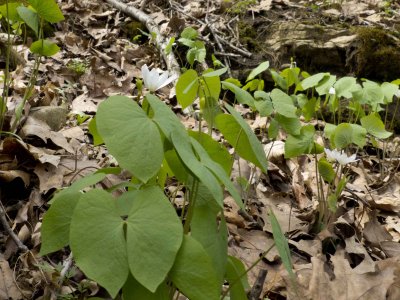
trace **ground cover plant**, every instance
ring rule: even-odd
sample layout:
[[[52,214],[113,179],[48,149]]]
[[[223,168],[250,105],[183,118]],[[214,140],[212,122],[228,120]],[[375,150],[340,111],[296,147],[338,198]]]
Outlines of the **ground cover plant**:
[[[8,29],[8,54],[16,49],[10,45],[10,33],[24,33],[26,24],[39,38],[38,46],[24,47],[32,55],[23,98],[15,80],[20,71],[5,69],[3,130],[1,155],[5,166],[1,172],[1,239],[3,244],[0,255],[0,296],[12,299],[317,299],[360,299],[395,299],[398,292],[398,232],[397,227],[398,195],[398,137],[394,134],[400,90],[398,78],[389,82],[337,75],[328,71],[308,73],[297,66],[295,59],[282,68],[268,60],[260,60],[238,80],[220,52],[211,50],[200,30],[190,26],[182,27],[174,38],[163,40],[158,32],[141,32],[130,41],[110,43],[115,33],[112,25],[108,36],[93,17],[93,10],[99,18],[114,16],[114,11],[100,11],[106,6],[95,2],[75,6],[73,14],[81,15],[83,24],[94,26],[89,34],[98,43],[93,47],[73,32],[55,37],[65,57],[61,58],[54,40],[44,40],[44,21],[57,24],[63,17],[55,1],[4,2],[1,12]],[[158,55],[178,55],[180,69],[178,73],[153,61]],[[244,18],[247,13],[229,10],[225,15]],[[60,3],[68,18],[72,2]],[[49,84],[34,86],[49,74]],[[242,5],[248,9],[258,4],[246,0]],[[215,27],[208,25],[211,34],[217,36]],[[78,55],[77,47],[87,49]],[[220,46],[223,38],[215,37]]]

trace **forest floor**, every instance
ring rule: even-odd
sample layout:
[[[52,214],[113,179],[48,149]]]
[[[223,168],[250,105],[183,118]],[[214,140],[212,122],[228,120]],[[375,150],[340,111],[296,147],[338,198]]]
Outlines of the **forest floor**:
[[[70,255],[68,248],[43,258],[39,256],[42,218],[55,191],[100,168],[116,164],[103,145],[95,146],[88,129],[89,120],[96,114],[97,106],[109,96],[120,94],[137,97],[136,78],[142,78],[141,65],[166,69],[166,65],[157,49],[144,33],[144,26],[103,1],[95,0],[61,0],[60,5],[66,20],[56,25],[52,38],[61,48],[59,54],[43,60],[34,92],[25,109],[25,118],[17,133],[22,139],[10,137],[1,141],[0,172],[1,203],[11,229],[28,249],[29,253],[22,253],[6,229],[0,226],[0,299],[82,299],[86,297],[104,295],[104,290],[88,279],[72,264],[69,269],[71,277],[61,273]],[[320,231],[315,229],[318,194],[314,160],[306,156],[294,159],[284,159],[284,141],[286,136],[282,133],[273,145],[266,137],[262,141],[270,154],[268,174],[258,174],[247,162],[239,160],[234,164],[232,178],[246,177],[252,184],[244,193],[248,212],[243,213],[230,197],[225,198],[225,216],[229,230],[229,253],[240,259],[249,267],[274,244],[267,209],[273,209],[289,242],[294,270],[298,280],[297,288],[306,299],[400,299],[400,170],[399,136],[393,135],[387,143],[378,143],[377,150],[365,149],[359,162],[348,167],[350,181],[327,228]],[[130,5],[141,9],[153,19],[165,36],[177,38],[183,29],[190,26],[197,29],[207,48],[206,62],[197,68],[212,66],[211,53],[222,62],[231,66],[231,75],[242,80],[261,62],[269,60],[272,68],[279,69],[290,65],[292,57],[301,69],[310,72],[330,72],[340,75],[354,74],[359,77],[377,75],[370,79],[391,81],[400,77],[400,67],[388,74],[388,68],[397,62],[388,58],[388,64],[374,64],[380,70],[363,68],[350,60],[347,39],[339,40],[345,44],[329,49],[318,47],[315,32],[321,26],[334,25],[344,31],[331,38],[350,37],[354,27],[376,27],[387,32],[398,42],[400,37],[396,34],[400,29],[400,5],[395,1],[329,1],[271,0],[253,1],[158,1],[131,1]],[[261,270],[268,270],[263,286],[261,299],[295,299],[296,295],[276,249],[272,248],[248,274],[250,287],[256,282]],[[11,113],[22,97],[33,63],[27,47],[18,45],[18,50],[27,62],[12,71],[13,82],[8,109]],[[199,125],[194,115],[188,114],[177,103],[173,88],[166,87],[158,91],[158,96],[171,107],[187,128],[196,129]],[[293,23],[310,26],[307,30],[315,34],[301,45],[296,44],[296,27],[291,27],[290,44],[276,36],[277,24]],[[256,116],[247,107],[237,106],[257,135],[265,131],[265,119]],[[184,46],[175,46],[174,53],[180,66],[188,68]],[[124,180],[116,175],[109,175],[102,185],[107,188]],[[265,76],[266,88],[274,86],[270,74]],[[380,156],[386,150],[387,157]]]

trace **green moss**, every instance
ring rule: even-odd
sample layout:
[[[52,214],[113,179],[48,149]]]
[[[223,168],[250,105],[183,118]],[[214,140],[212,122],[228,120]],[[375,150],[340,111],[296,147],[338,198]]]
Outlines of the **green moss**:
[[[355,57],[355,74],[357,77],[361,77],[383,81],[389,81],[400,77],[400,46],[396,40],[385,31],[379,28],[361,28],[357,30],[358,38],[358,50]]]
[[[254,27],[252,23],[252,22],[240,20],[238,23],[239,39],[242,44],[245,45],[248,50],[252,51],[256,51],[261,50],[261,46],[258,40],[257,39],[258,36],[257,31]]]

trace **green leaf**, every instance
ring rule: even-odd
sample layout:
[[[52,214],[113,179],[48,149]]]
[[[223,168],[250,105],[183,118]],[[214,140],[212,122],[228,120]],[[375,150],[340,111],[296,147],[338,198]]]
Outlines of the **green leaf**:
[[[176,96],[179,103],[183,109],[187,107],[193,103],[197,96],[199,85],[197,72],[193,69],[189,69],[180,76],[177,82],[176,87]]]
[[[288,89],[287,82],[286,80],[275,71],[274,70],[270,70],[271,75],[274,81],[281,89],[286,90]]]
[[[270,116],[273,112],[273,105],[270,97],[268,93],[266,93],[263,91],[256,91],[254,94],[256,101],[254,102],[256,109],[260,114],[260,116],[264,117],[265,116]]]
[[[230,292],[230,300],[240,300],[247,299],[247,295],[246,290],[250,288],[247,278],[247,275],[245,267],[242,262],[242,261],[233,256],[229,256],[228,258],[226,272],[227,281],[228,281],[231,287]]]
[[[345,148],[353,142],[353,130],[351,125],[347,123],[342,123],[337,126],[333,135],[333,141],[336,148],[341,149]]]
[[[279,114],[276,114],[274,120],[277,121],[280,126],[289,134],[294,135],[296,136],[300,134],[301,127],[301,123],[298,117],[293,118],[289,118]]]
[[[100,104],[98,108],[96,121],[98,130],[105,142],[109,151],[117,160],[122,167],[128,170],[137,178],[144,182],[146,182],[158,172],[161,166],[163,159],[163,147],[159,130],[156,124],[150,119],[147,116],[137,103],[126,97],[122,96],[112,96]]]
[[[263,148],[261,144],[250,127],[233,107],[227,104],[225,106],[232,115],[225,114],[221,114],[216,117],[216,125],[217,127],[228,141],[235,149],[239,156],[253,163],[266,173],[268,163]]]
[[[268,129],[268,137],[271,139],[276,139],[277,135],[278,137],[279,129],[279,124],[277,120],[273,119],[271,119],[270,122]]]
[[[319,82],[315,89],[320,96],[325,95],[329,93],[329,89],[335,84],[336,80],[336,75],[331,75],[328,77],[329,76],[324,77],[324,79]]]
[[[142,285],[130,274],[128,277],[128,279],[123,287],[122,292],[123,296],[123,300],[136,300],[140,299],[151,300],[170,300],[169,295],[169,287],[164,283],[159,286],[155,293],[151,292]]]
[[[220,295],[220,286],[211,260],[204,248],[192,237],[185,235],[182,246],[178,253],[175,263],[170,273],[170,276],[173,282],[180,291],[191,300],[218,300]]]
[[[283,233],[279,223],[275,215],[271,209],[269,210],[269,214],[273,235],[276,247],[281,258],[283,264],[285,268],[289,274],[294,284],[295,282],[296,278],[293,272],[290,251],[287,240]]]
[[[19,18],[18,9],[19,7],[23,7],[25,6],[21,5],[22,1],[16,1],[13,3],[10,2],[12,1],[8,1],[8,10],[6,4],[3,4],[4,2],[6,1],[0,1],[0,4],[2,4],[0,7],[0,14],[12,22],[16,22],[21,20],[20,16]]]
[[[192,145],[197,154],[200,159],[202,164],[206,166],[225,186],[225,187],[241,208],[244,209],[243,203],[241,197],[229,177],[224,171],[222,167],[210,158],[206,151],[196,139],[192,138]]]
[[[47,21],[51,23],[56,23],[61,21],[65,19],[56,1],[54,0],[27,0],[30,4],[36,11],[40,17]]]
[[[31,9],[27,7],[23,6],[19,6],[17,9],[19,15],[24,22],[35,32],[36,36],[40,35],[39,34],[39,17],[37,13]]]
[[[278,89],[273,89],[270,95],[270,96],[275,110],[280,114],[286,117],[291,118],[295,118],[297,117],[296,112],[297,109],[294,105],[291,97],[282,91]]]
[[[135,197],[126,224],[126,228],[128,259],[130,269],[132,274],[139,283],[152,292],[155,292],[157,288],[165,279],[173,264],[178,251],[182,243],[183,229],[180,220],[171,204],[159,187],[151,186],[134,193]]]
[[[222,87],[229,90],[235,94],[236,98],[240,103],[245,104],[253,108],[254,108],[254,101],[255,101],[251,94],[239,87],[232,83],[226,81],[222,81]]]
[[[47,56],[49,57],[59,52],[60,48],[54,43],[48,40],[45,40],[41,39],[32,43],[30,47],[30,51],[33,53],[38,54],[43,56]]]
[[[265,61],[265,62],[260,63],[256,68],[251,71],[246,80],[246,82],[247,82],[255,78],[256,76],[265,71],[269,68],[269,61]]]
[[[365,146],[366,142],[366,138],[367,130],[363,127],[357,124],[350,124],[350,125],[352,129],[352,139],[353,143],[357,145],[362,148],[363,147]]]
[[[313,150],[314,146],[314,141],[315,129],[313,125],[308,125],[301,128],[300,135],[296,136],[289,135],[286,140],[285,145],[285,158],[290,158],[298,156],[304,154],[309,154]]]
[[[108,291],[113,298],[115,297],[124,284],[127,279],[129,272],[128,262],[124,229],[124,222],[120,217],[117,211],[115,199],[110,194],[102,190],[92,190],[81,196],[72,217],[70,232],[70,245],[76,262],[79,268],[90,278],[96,281]]]
[[[176,115],[168,106],[157,97],[151,94],[146,95],[146,99],[151,107],[154,113],[153,117],[153,121],[157,124],[162,133],[171,141],[171,133],[176,131],[183,135],[186,134],[186,130],[184,126]]]
[[[328,159],[324,158],[320,158],[318,162],[318,170],[323,179],[327,182],[330,183],[335,179],[336,175],[331,163],[326,160]]]
[[[221,217],[221,222],[217,221],[219,212],[220,214],[222,209],[209,200],[213,197],[205,187],[201,184],[199,185],[195,204],[195,208],[191,224],[191,236],[199,242],[200,242],[212,260],[220,285],[223,284],[227,259],[227,241],[228,233],[225,220]]]
[[[337,97],[352,98],[352,92],[354,92],[355,91],[357,87],[356,78],[352,77],[342,77],[336,82],[334,86]]]
[[[314,75],[313,75],[305,79],[301,82],[301,85],[304,90],[317,86],[324,78],[330,76],[330,74],[328,73],[319,73]]]
[[[202,76],[202,77],[206,78],[208,77],[212,77],[219,76],[223,74],[227,71],[227,69],[229,68],[225,67],[217,70],[208,69],[210,70],[211,70],[211,71],[203,73]]]
[[[367,116],[362,118],[361,117],[360,123],[361,121],[361,125],[365,128],[368,133],[376,137],[376,138],[383,139],[390,137],[392,133],[385,130],[385,126],[379,116],[375,114],[371,114]]]
[[[382,82],[381,88],[384,95],[384,103],[387,104],[392,102],[393,100],[394,95],[395,95],[399,92],[399,88],[396,84],[385,82],[383,84]]]
[[[198,36],[198,32],[194,29],[191,27],[187,27],[182,31],[180,36],[183,38],[189,39],[192,40],[196,39]]]
[[[233,161],[231,156],[226,148],[222,144],[217,142],[210,136],[202,132],[196,131],[189,131],[189,135],[197,140],[203,147],[207,152],[211,159],[220,164],[225,171],[227,175],[230,175],[232,167]]]
[[[68,244],[69,240],[69,234],[71,218],[77,203],[82,194],[80,190],[86,187],[94,184],[104,179],[106,174],[91,174],[75,182],[68,188],[56,194],[51,201],[52,204],[49,210],[44,214],[41,230],[42,243],[41,247],[40,254],[43,255],[59,250]]]
[[[178,132],[172,132],[171,136],[173,144],[180,158],[183,163],[197,178],[201,182],[206,186],[213,195],[218,204],[222,207],[223,205],[223,196],[221,187],[218,181],[215,177],[197,158],[193,151],[188,135],[186,133],[185,135]]]
[[[90,120],[88,127],[89,131],[93,138],[93,145],[96,146],[100,145],[104,143],[103,139],[99,133],[97,129],[96,120],[96,116]]]

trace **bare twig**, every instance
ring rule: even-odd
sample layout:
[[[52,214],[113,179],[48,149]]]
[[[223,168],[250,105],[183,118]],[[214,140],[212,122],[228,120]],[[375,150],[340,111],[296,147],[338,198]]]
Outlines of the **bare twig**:
[[[72,252],[71,252],[68,257],[63,263],[63,267],[60,273],[59,283],[60,285],[61,286],[64,281],[65,278],[67,273],[71,267],[72,266],[73,256]]]
[[[158,48],[166,64],[167,68],[170,73],[178,78],[180,74],[180,67],[172,51],[168,55],[164,50],[168,44],[168,39],[162,35],[160,31],[158,26],[151,17],[142,11],[117,0],[103,0],[106,2],[133,18],[139,21],[145,25],[148,31],[155,34],[155,41]]]
[[[205,19],[207,25],[212,35],[213,35],[218,47],[221,52],[225,52],[225,50],[222,45],[220,41],[220,38],[216,33],[212,24],[208,21],[209,7],[209,0],[207,2],[207,13]],[[226,55],[223,58],[225,65],[227,68],[227,72],[230,78],[232,75],[230,68],[230,63]]]
[[[260,269],[256,280],[250,292],[249,296],[249,300],[259,300],[263,289],[263,287],[265,280],[268,271],[264,269]]]
[[[8,221],[7,220],[5,211],[2,205],[0,205],[0,220],[3,227],[15,243],[19,249],[19,250],[23,252],[27,252],[29,250],[27,246],[25,246],[21,240],[19,238],[13,231],[9,225]]]

